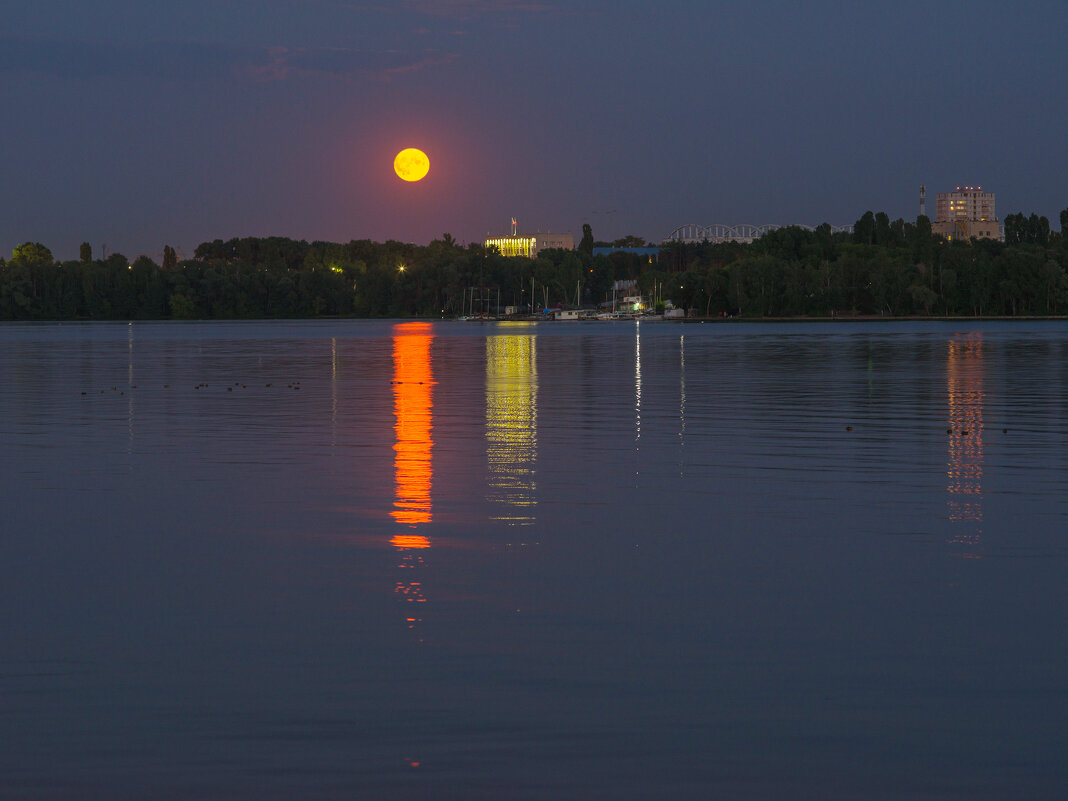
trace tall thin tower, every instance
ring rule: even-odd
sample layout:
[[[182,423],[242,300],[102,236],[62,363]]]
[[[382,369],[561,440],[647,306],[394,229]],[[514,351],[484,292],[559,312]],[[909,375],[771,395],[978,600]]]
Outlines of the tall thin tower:
[[[926,216],[926,210],[925,212],[926,202],[926,190],[925,185],[921,185],[920,190],[920,199],[919,216]]]

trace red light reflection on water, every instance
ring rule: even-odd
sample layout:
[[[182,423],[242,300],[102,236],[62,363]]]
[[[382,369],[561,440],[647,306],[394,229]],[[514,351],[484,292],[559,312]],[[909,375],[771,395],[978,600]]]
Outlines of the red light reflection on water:
[[[416,535],[396,535],[390,541],[395,547],[402,548],[425,549],[431,547],[429,538],[424,536]]]
[[[433,477],[432,454],[433,373],[431,361],[432,325],[428,323],[403,323],[394,326],[393,349],[394,370],[393,383],[395,422],[395,498],[392,516],[397,523],[413,527],[432,522],[432,489]],[[432,546],[429,537],[410,533],[394,535],[389,542],[400,552],[399,570],[418,570],[423,564],[423,552]],[[426,603],[422,582],[417,580],[397,580],[394,592],[406,604],[414,604],[404,613],[407,627],[414,630],[423,621],[417,606]]]
[[[397,522],[411,526],[432,522],[432,516],[432,394],[433,376],[431,362],[432,325],[428,323],[404,323],[394,326],[393,354],[394,364],[395,456],[395,507],[391,514]]]
[[[424,564],[423,552],[432,546],[428,537],[416,535],[395,535],[389,543],[398,549],[400,559],[397,565],[398,570],[420,570]],[[402,601],[408,604],[425,604],[427,600],[424,594],[422,581],[413,580],[397,580],[393,592]],[[408,628],[413,630],[424,621],[419,613],[415,611],[418,607],[412,607],[405,610],[405,621]]]

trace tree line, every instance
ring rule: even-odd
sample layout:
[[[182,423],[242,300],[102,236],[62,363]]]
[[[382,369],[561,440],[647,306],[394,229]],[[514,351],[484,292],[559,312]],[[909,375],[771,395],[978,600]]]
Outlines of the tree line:
[[[10,259],[0,259],[0,320],[261,319],[331,317],[436,317],[499,312],[510,306],[522,312],[555,306],[594,306],[611,298],[614,281],[633,280],[642,294],[660,297],[696,316],[823,317],[842,315],[1020,316],[1068,314],[1068,208],[1060,214],[1061,233],[1051,231],[1047,218],[1014,214],[1005,218],[1005,240],[948,241],[934,234],[926,216],[911,223],[866,211],[850,233],[833,233],[827,223],[811,230],[791,226],[773,231],[750,243],[663,243],[657,257],[622,252],[593,256],[598,245],[634,246],[645,242],[631,235],[613,243],[595,242],[588,224],[577,250],[543,250],[536,259],[504,257],[480,244],[461,246],[448,233],[424,246],[391,241],[310,242],[279,237],[216,240],[198,245],[192,258],[179,261],[173,248],[165,247],[159,263],[144,255],[131,260],[118,253],[94,260],[88,243],[81,246],[78,260],[58,262],[46,246],[31,241],[16,247]]]
[[[670,265],[680,271],[676,303],[705,314],[728,313],[754,317],[861,315],[906,316],[916,315],[973,316],[1059,315],[1068,313],[1068,241],[1063,235],[1068,223],[1068,208],[1060,214],[1061,233],[1051,232],[1047,218],[1017,214],[1006,217],[1006,241],[945,239],[932,233],[929,219],[921,215],[914,224],[867,211],[855,224],[852,234],[833,233],[826,223],[811,231],[795,227],[770,232],[749,245],[710,244],[671,246]]]

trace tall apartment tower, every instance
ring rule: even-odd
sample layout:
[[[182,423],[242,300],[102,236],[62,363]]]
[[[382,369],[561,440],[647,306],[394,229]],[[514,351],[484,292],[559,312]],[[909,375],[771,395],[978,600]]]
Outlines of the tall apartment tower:
[[[988,192],[982,192],[982,187],[958,186],[954,192],[936,194],[936,218],[932,225],[932,231],[949,239],[989,238],[994,239],[1000,238],[1000,230],[995,210],[995,194]]]

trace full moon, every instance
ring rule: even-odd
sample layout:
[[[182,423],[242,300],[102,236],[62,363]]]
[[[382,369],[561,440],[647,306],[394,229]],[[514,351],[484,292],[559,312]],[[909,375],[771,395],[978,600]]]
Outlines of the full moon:
[[[398,176],[405,181],[414,182],[423,179],[429,171],[429,159],[423,151],[415,148],[407,148],[398,153],[394,161],[394,169]]]

